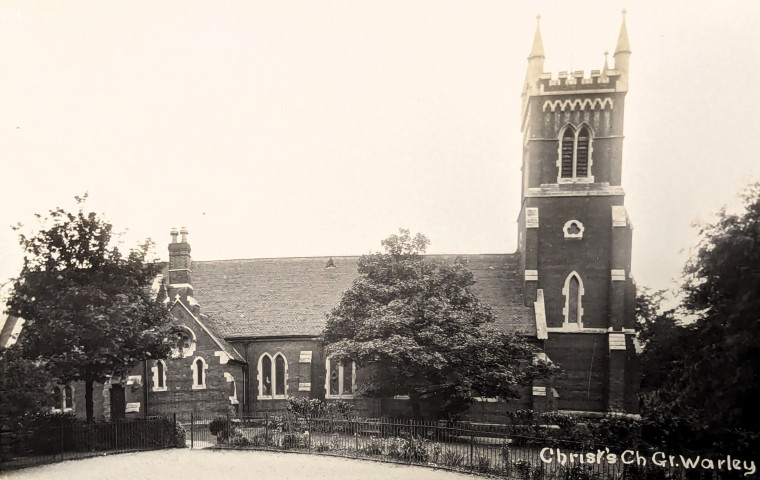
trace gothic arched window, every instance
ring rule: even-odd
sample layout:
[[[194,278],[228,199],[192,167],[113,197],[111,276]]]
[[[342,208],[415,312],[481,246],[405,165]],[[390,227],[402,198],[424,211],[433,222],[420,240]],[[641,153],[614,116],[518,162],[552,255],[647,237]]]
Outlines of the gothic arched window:
[[[274,391],[276,396],[285,396],[285,357],[281,354],[277,354],[275,357],[275,387]]]
[[[261,381],[260,396],[271,396],[272,394],[273,378],[271,373],[272,371],[272,363],[271,359],[268,354],[263,354],[260,364]]]
[[[282,353],[278,353],[272,358],[268,353],[264,353],[260,358],[259,363],[259,398],[267,399],[280,398],[286,398],[287,392],[287,361],[285,357]]]
[[[203,361],[200,359],[196,361],[196,366],[197,372],[196,370],[197,379],[196,384],[201,386],[204,382],[203,375]]]
[[[196,357],[193,362],[191,368],[193,376],[193,382],[192,389],[206,389],[206,375],[205,373],[208,367],[204,359],[200,357]]]
[[[64,401],[63,408],[64,410],[69,409],[73,409],[74,404],[73,399],[73,387],[67,384],[64,388]]]
[[[51,406],[53,410],[60,410],[62,406],[63,397],[62,396],[61,387],[55,386],[52,393],[52,402]]]
[[[157,360],[152,368],[153,378],[153,384],[152,391],[164,391],[167,389],[166,380],[166,366],[163,360]]]
[[[574,156],[575,130],[569,125],[565,130],[561,140],[561,167],[560,174],[561,178],[565,178],[572,179],[574,175],[573,160]]]
[[[560,183],[587,182],[594,181],[590,171],[591,163],[591,147],[592,133],[590,127],[584,124],[577,129],[569,124],[564,127],[560,136],[559,159],[557,163],[559,168],[558,180]]]
[[[582,318],[583,314],[582,299],[584,292],[583,284],[581,278],[576,272],[572,272],[566,279],[563,290],[563,294],[565,297],[565,308],[563,309],[564,319],[564,326],[568,328],[578,329],[582,328]]]
[[[590,129],[584,124],[578,131],[576,145],[576,177],[587,177],[589,169],[589,158],[590,136]]]

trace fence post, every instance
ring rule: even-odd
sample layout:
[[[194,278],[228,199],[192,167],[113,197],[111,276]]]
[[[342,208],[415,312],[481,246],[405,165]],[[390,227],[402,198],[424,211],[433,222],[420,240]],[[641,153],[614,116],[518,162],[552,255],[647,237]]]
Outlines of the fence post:
[[[191,430],[191,449],[195,448],[194,447],[194,414],[195,413],[191,412],[191,416],[190,420],[191,420],[190,424]]]
[[[264,436],[265,447],[269,447],[269,432],[268,417],[268,413],[269,412],[265,413],[265,438]]]
[[[61,417],[60,428],[61,426],[60,439],[60,449],[61,459],[63,459],[64,453],[64,436],[65,434],[64,419],[65,418]]]
[[[472,470],[474,467],[473,459],[474,453],[474,433],[471,432],[470,447],[470,469]]]
[[[173,414],[173,428],[172,430],[173,434],[173,438],[170,440],[174,441],[177,437],[177,427],[176,414],[176,410]]]
[[[311,424],[310,420],[312,418],[308,417],[306,418],[307,422],[307,429],[308,435],[307,442],[307,446],[309,453],[311,450],[311,439],[312,433]]]

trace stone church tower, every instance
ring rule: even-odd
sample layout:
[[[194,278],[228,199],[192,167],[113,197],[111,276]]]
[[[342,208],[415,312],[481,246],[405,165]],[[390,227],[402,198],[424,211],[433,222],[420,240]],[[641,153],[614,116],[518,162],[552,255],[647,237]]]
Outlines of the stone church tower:
[[[584,412],[637,412],[638,366],[635,348],[634,315],[635,286],[630,272],[632,227],[624,206],[624,192],[621,182],[625,98],[628,88],[630,47],[624,17],[614,55],[614,70],[608,66],[606,56],[603,68],[586,74],[582,71],[560,72],[556,78],[543,71],[544,51],[538,25],[530,55],[522,99],[523,160],[522,165],[522,204],[519,219],[519,250],[526,303],[534,302],[539,338],[549,359],[560,364],[566,372],[545,389],[556,409]]]

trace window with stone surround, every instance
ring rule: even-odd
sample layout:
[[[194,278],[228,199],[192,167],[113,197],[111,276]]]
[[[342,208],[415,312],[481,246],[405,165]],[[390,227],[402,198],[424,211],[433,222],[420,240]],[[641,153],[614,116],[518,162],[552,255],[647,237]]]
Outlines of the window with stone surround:
[[[191,368],[193,381],[192,389],[206,389],[206,372],[208,368],[208,365],[202,357],[196,357],[193,361]]]
[[[262,354],[258,363],[258,382],[259,386],[258,399],[282,399],[287,398],[287,361],[284,355],[279,352],[272,357],[269,353]]]
[[[51,412],[65,412],[72,411],[74,407],[74,391],[73,386],[69,385],[63,386],[55,386],[53,389],[52,395]]]
[[[355,363],[349,360],[340,362],[330,356],[326,360],[326,398],[336,399],[347,398],[352,398],[355,391]]]
[[[167,391],[166,376],[166,363],[162,360],[156,360],[151,370],[153,375],[153,380],[152,391]]]
[[[194,332],[190,329],[184,326],[177,326],[172,330],[173,340],[174,340],[171,353],[172,358],[186,358],[191,356],[195,353],[197,342]]]
[[[584,183],[593,182],[593,177],[591,174],[591,153],[592,131],[588,125],[582,124],[577,130],[572,124],[568,124],[560,131],[559,140],[559,156],[557,164],[559,170],[558,175],[558,183]]]
[[[583,284],[581,278],[577,272],[573,271],[566,279],[562,292],[565,298],[565,306],[563,309],[564,321],[563,328],[571,330],[577,330],[582,328],[582,318],[583,314],[582,299],[584,292]]]

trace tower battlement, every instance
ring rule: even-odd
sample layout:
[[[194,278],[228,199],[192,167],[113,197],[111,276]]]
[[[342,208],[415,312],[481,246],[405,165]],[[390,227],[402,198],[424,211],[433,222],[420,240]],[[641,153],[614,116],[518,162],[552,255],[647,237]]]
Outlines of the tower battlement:
[[[560,92],[575,92],[587,90],[614,90],[621,75],[621,72],[614,70],[602,71],[604,70],[592,70],[588,73],[582,70],[578,70],[572,72],[560,71],[555,78],[552,73],[546,72],[541,74],[538,79],[539,93]]]

